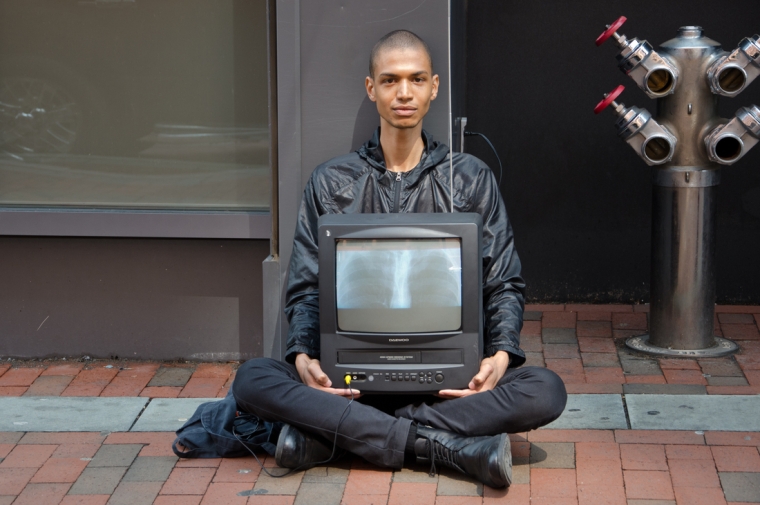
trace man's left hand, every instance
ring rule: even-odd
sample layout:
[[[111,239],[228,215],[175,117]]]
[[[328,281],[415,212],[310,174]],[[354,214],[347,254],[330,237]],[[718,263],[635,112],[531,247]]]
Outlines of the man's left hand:
[[[468,385],[468,389],[458,390],[449,389],[439,391],[437,395],[444,398],[458,398],[494,389],[499,380],[502,378],[508,367],[509,363],[509,356],[507,352],[499,350],[496,354],[481,361],[479,372],[473,378]]]

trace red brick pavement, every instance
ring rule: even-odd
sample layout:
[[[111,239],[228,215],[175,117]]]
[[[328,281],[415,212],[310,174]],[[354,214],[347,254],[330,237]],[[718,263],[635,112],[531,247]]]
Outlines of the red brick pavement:
[[[261,486],[263,473],[254,458],[182,460],[170,457],[163,477],[142,474],[146,482],[129,480],[130,469],[123,469],[121,482],[112,484],[115,494],[133,496],[135,501],[164,505],[181,504],[216,504],[292,505],[297,498],[307,504],[311,495],[329,503],[355,504],[381,504],[480,505],[513,504],[638,505],[647,501],[681,505],[728,504],[725,497],[738,489],[722,487],[721,479],[732,475],[760,477],[760,437],[757,433],[617,430],[541,430],[512,436],[516,482],[509,489],[493,489],[478,485],[466,477],[453,481],[448,477],[429,478],[427,466],[411,466],[400,472],[374,467],[358,459],[289,477],[289,484],[282,486],[271,477]],[[88,491],[82,487],[91,458],[103,444],[140,444],[144,447],[132,465],[167,464],[166,453],[157,451],[154,447],[168,447],[173,433],[121,433],[0,433],[0,442],[6,449],[0,465],[0,504],[107,504],[110,494],[79,494]],[[272,459],[259,455],[269,471],[275,469]],[[541,444],[541,449],[529,463],[533,444]],[[574,457],[566,459],[568,444]],[[451,488],[451,482],[459,482],[460,487]]]
[[[572,505],[662,503],[689,505],[726,503],[720,476],[739,472],[743,475],[760,474],[760,437],[757,433],[658,431],[541,430],[512,437],[519,481],[507,490],[482,489],[477,495],[439,495],[438,479],[426,483],[426,469],[414,468],[413,477],[355,462],[349,471],[341,464],[336,471],[348,472],[344,479],[296,476],[302,493],[333,493],[342,504],[471,504]],[[627,383],[660,386],[691,384],[703,387],[707,394],[760,394],[760,307],[717,306],[716,333],[736,340],[742,350],[735,356],[718,360],[660,359],[634,354],[623,347],[625,337],[646,332],[648,307],[636,305],[567,305],[528,305],[529,318],[523,328],[523,344],[532,361],[547,366],[563,376],[570,393],[621,393]],[[104,444],[143,444],[139,459],[171,457],[172,433],[30,433],[26,434],[0,433],[0,505],[29,503],[104,504],[111,498],[108,494],[72,494],[95,452]],[[190,369],[184,379],[163,380],[160,371],[176,366],[169,363],[100,360],[76,361],[51,360],[28,362],[16,360],[0,364],[0,395],[191,397],[224,396],[233,380],[237,363],[182,364]],[[283,494],[255,491],[262,474],[252,458],[177,461],[163,482],[146,485],[124,481],[117,492],[134,492],[142,499],[155,498],[154,504],[245,503],[263,505],[293,505],[295,489]],[[528,462],[531,443],[574,445],[573,468],[532,467]],[[269,469],[275,466],[271,457],[262,461]],[[565,340],[551,340],[559,331]]]
[[[739,353],[716,364],[706,360],[657,358],[645,356],[626,350],[624,343],[625,337],[645,333],[647,329],[648,305],[600,305],[559,304],[555,305],[526,305],[527,317],[521,335],[524,350],[530,353],[530,363],[549,367],[561,375],[571,393],[621,393],[625,384],[676,385],[704,385],[706,394],[760,394],[760,306],[716,306],[716,333],[735,339],[741,349]],[[84,362],[53,360],[27,362],[18,360],[0,364],[0,396],[138,396],[158,398],[191,397],[221,397],[227,393],[238,363],[216,363],[182,364],[191,371],[183,382],[151,383],[158,372],[176,365],[151,362],[92,360]],[[544,334],[544,330],[565,332],[574,330],[576,338],[568,337],[560,342]],[[635,363],[646,357],[650,366],[644,370]]]

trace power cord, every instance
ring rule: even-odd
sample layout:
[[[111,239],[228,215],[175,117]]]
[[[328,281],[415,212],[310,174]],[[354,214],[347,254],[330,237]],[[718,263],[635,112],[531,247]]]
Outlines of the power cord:
[[[477,132],[465,131],[464,134],[466,136],[478,136],[485,140],[485,141],[489,146],[492,150],[497,159],[499,166],[498,186],[501,188],[503,170],[502,163],[498,154],[495,148],[488,138],[484,134]]]
[[[332,461],[335,457],[337,446],[337,438],[339,429],[351,405],[354,401],[353,389],[350,387],[351,379],[350,375],[346,375],[344,380],[349,390],[351,397],[349,402],[344,409],[340,417],[334,433],[333,449],[330,457],[326,460],[320,462],[301,465],[301,466],[291,469],[281,474],[276,475],[269,472],[263,465],[249,445],[243,441],[236,431],[235,427],[233,424],[232,432],[235,437],[251,454],[264,472],[269,476],[273,478],[281,478],[289,475],[304,468],[328,463]]]

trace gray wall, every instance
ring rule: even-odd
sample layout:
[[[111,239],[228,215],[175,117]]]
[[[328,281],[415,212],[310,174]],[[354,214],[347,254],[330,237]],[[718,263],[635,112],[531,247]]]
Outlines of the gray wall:
[[[166,359],[223,360],[243,359],[262,354],[262,332],[261,263],[270,250],[268,241],[252,240],[138,239],[20,237],[0,237],[0,356],[24,357],[77,356]]]
[[[373,105],[366,99],[363,86],[369,52],[376,40],[392,29],[407,28],[417,32],[430,43],[443,87],[424,125],[439,139],[446,141],[448,124],[447,50],[448,0],[396,0],[375,4],[357,0],[308,2],[277,0],[279,180],[279,212],[280,251],[268,261],[269,241],[261,240],[39,237],[3,236],[0,241],[0,356],[29,357],[89,355],[95,357],[214,360],[241,359],[264,354],[279,356],[283,331],[281,296],[303,184],[317,164],[357,147],[369,137],[379,121]]]
[[[379,122],[375,106],[366,97],[364,85],[371,48],[380,37],[394,29],[410,29],[422,37],[431,47],[435,72],[439,74],[442,83],[439,95],[424,122],[425,128],[441,141],[448,142],[448,0],[391,0],[380,2],[329,0],[311,1],[277,0],[277,36],[279,168],[279,223],[280,241],[279,256],[264,264],[265,296],[272,300],[279,297],[280,304],[271,303],[265,313],[265,355],[281,357],[288,328],[281,310],[286,271],[290,256],[297,212],[305,182],[315,167],[326,160],[354,150],[370,137]]]

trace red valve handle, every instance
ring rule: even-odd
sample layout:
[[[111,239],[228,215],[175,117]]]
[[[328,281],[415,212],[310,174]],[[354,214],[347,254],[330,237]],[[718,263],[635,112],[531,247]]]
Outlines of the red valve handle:
[[[601,101],[595,106],[594,111],[595,114],[598,114],[606,108],[622,93],[625,88],[623,85],[619,85]]]
[[[608,29],[603,32],[595,41],[596,46],[599,46],[612,36],[627,20],[626,16],[622,16],[610,25]]]

